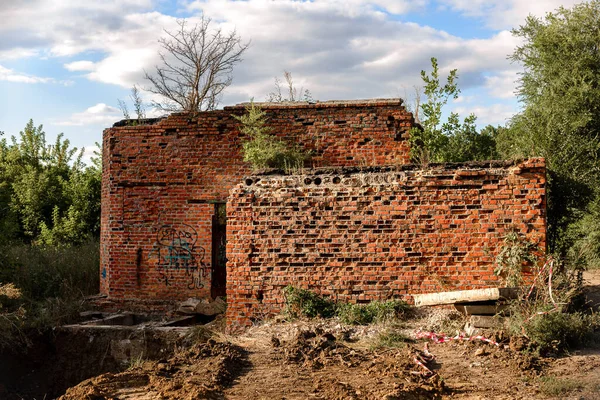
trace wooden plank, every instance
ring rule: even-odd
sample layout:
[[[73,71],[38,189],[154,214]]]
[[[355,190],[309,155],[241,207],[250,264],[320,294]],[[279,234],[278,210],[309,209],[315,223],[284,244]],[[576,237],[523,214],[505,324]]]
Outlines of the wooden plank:
[[[486,288],[482,289],[478,289],[457,291],[433,293],[421,294],[412,295],[415,301],[415,306],[442,305],[447,304],[462,303],[478,301],[483,301],[505,299],[512,299],[517,298],[520,292],[520,288]]]

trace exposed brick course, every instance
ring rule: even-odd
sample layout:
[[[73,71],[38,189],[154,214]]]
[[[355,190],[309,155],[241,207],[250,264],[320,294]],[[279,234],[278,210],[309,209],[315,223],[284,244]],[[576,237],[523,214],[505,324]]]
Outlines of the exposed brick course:
[[[252,171],[242,160],[241,149],[242,138],[238,130],[238,122],[231,116],[244,114],[244,105],[239,105],[221,110],[201,113],[193,118],[185,114],[174,114],[146,125],[128,126],[124,122],[103,131],[103,165],[101,251],[101,292],[113,299],[153,299],[174,300],[192,297],[209,297],[211,286],[213,216],[215,212],[215,203],[225,203],[229,190]],[[408,132],[413,122],[411,114],[404,110],[401,99],[360,101],[280,104],[261,104],[268,116],[272,132],[285,139],[296,142],[314,153],[312,166],[337,166],[403,164],[408,162]]]
[[[517,162],[498,162],[434,165],[422,169],[416,166],[327,169],[312,171],[307,175],[252,175],[232,190],[228,202],[227,321],[232,329],[247,326],[252,320],[279,312],[283,304],[282,289],[289,284],[313,290],[341,301],[360,302],[406,297],[406,294],[497,286],[493,262],[507,232],[515,230],[545,250],[545,164],[542,158]]]

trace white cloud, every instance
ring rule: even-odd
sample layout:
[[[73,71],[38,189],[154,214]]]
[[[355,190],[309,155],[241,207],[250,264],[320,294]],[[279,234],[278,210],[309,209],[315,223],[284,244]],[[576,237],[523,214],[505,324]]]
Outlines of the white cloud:
[[[58,81],[52,78],[45,77],[41,77],[23,73],[18,72],[0,65],[0,81],[5,81],[17,83],[35,84],[38,83],[57,83],[62,84],[67,86],[73,83],[70,81]]]
[[[82,60],[65,64],[64,66],[67,70],[72,71],[89,71],[94,70],[95,66],[95,63],[90,61]]]
[[[482,127],[489,124],[494,125],[505,125],[515,113],[515,108],[513,105],[500,103],[496,103],[488,106],[484,105],[466,106],[455,107],[453,111],[457,112],[462,118],[470,114],[475,114],[477,117],[477,124]]]
[[[551,12],[562,6],[568,8],[581,2],[581,0],[530,0],[526,1],[520,0],[438,0],[442,3],[446,4],[455,10],[469,16],[480,18],[485,21],[488,26],[495,29],[506,29],[515,27],[524,24],[526,17],[531,14],[537,17],[543,17],[546,13]]]
[[[508,31],[503,30],[487,38],[465,39],[434,28],[400,20],[388,14],[398,15],[417,10],[421,11],[432,2],[428,0],[322,0],[304,1],[282,0],[278,1],[258,0],[239,1],[227,0],[203,0],[179,2],[189,14],[202,11],[213,19],[212,26],[227,31],[235,28],[244,41],[251,41],[251,46],[234,72],[234,80],[223,99],[224,105],[247,100],[252,96],[261,101],[272,90],[275,75],[281,77],[283,70],[292,71],[297,84],[311,90],[316,99],[343,99],[396,96],[401,89],[421,84],[419,70],[430,69],[430,56],[438,57],[442,75],[454,67],[459,69],[459,84],[462,89],[483,88],[492,97],[509,98],[514,90],[515,69],[506,58],[519,42]],[[152,10],[152,0],[109,0],[102,2],[81,2],[77,0],[30,0],[26,6],[19,2],[0,4],[0,55],[7,52],[24,57],[39,54],[47,56],[74,56],[75,61],[64,63],[65,70],[76,73],[84,73],[88,79],[128,88],[135,84],[144,87],[143,70],[151,72],[158,59],[158,40],[164,29],[176,28],[176,18]],[[526,6],[515,0],[500,1],[437,0],[458,11],[479,18],[489,18],[491,24],[494,16],[503,21],[515,17],[524,18],[527,12],[553,8],[556,1],[542,3],[533,1]],[[107,124],[120,118],[120,113],[108,110],[98,114],[91,108],[60,122],[64,125],[84,125],[85,121],[98,120]]]
[[[507,71],[501,71],[495,75],[486,77],[485,86],[489,94],[493,97],[506,99],[515,97],[516,83],[518,79],[518,72],[515,70],[509,70]]]
[[[101,153],[101,149],[97,146],[94,144],[92,145],[88,145],[84,146],[84,151],[82,157],[82,161],[87,165],[92,165],[92,158],[95,158]]]
[[[119,109],[102,103],[98,103],[82,112],[76,113],[72,115],[67,119],[54,122],[53,125],[64,126],[103,125],[101,126],[106,126],[124,118],[123,115]]]

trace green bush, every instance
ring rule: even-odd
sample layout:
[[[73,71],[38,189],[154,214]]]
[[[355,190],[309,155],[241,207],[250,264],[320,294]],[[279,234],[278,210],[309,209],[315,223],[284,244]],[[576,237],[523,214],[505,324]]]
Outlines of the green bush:
[[[310,318],[320,317],[327,318],[335,316],[336,312],[336,305],[334,301],[323,297],[311,291],[293,286],[286,286],[283,290],[285,301],[284,313],[291,318],[307,317]]]
[[[367,325],[373,323],[380,323],[389,321],[395,319],[408,312],[410,308],[408,304],[402,301],[394,300],[384,302],[376,301],[364,304],[352,304],[348,303],[338,305],[337,314],[344,323],[355,325]]]
[[[495,260],[495,265],[494,273],[503,278],[505,284],[514,287],[523,284],[522,273],[523,265],[532,265],[536,260],[534,253],[535,246],[522,237],[516,232],[510,232],[504,237],[504,242]]]
[[[67,246],[82,244],[99,234],[100,220],[101,165],[99,157],[92,158],[93,165],[87,167],[82,161],[83,149],[71,148],[69,140],[63,139],[63,135],[59,134],[54,144],[48,143],[42,126],[35,127],[31,119],[18,137],[13,136],[10,141],[0,137],[0,244],[20,243],[18,242]]]

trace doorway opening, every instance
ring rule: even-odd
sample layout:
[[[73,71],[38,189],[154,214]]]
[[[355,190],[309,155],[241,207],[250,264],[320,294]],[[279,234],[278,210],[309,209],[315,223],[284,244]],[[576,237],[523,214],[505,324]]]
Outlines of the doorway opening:
[[[214,204],[214,212],[212,222],[212,261],[211,265],[212,273],[211,294],[212,298],[226,295],[226,264],[227,260],[226,255],[226,203],[222,202]]]

